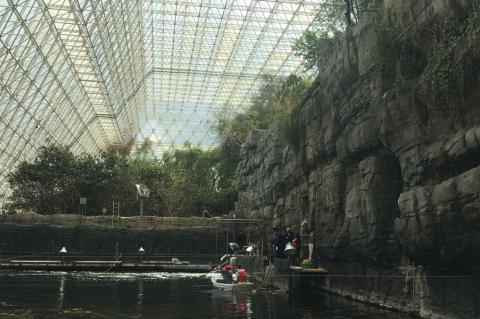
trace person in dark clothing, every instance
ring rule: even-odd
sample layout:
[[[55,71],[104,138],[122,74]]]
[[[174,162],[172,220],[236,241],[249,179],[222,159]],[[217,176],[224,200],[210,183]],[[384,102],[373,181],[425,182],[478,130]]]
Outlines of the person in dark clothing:
[[[271,258],[270,260],[269,257],[265,256],[264,255],[262,259],[263,261],[263,267],[264,271],[265,269],[270,263]]]
[[[294,238],[295,234],[294,233],[289,226],[288,228],[287,226],[286,232],[286,236],[285,234],[286,240],[287,242],[291,242]]]
[[[226,266],[222,268],[221,273],[223,278],[222,279],[220,282],[224,283],[228,283],[229,284],[233,282],[232,269],[233,268],[229,265],[226,265]]]
[[[285,248],[287,243],[285,234],[284,236],[280,231],[276,231],[275,237],[272,243],[275,249],[275,257],[283,259],[286,258],[285,252]]]
[[[292,265],[296,263],[300,257],[301,247],[301,237],[297,234],[289,227],[287,228],[286,241],[288,243],[289,243],[296,248],[295,255],[294,255],[296,260],[291,260]]]

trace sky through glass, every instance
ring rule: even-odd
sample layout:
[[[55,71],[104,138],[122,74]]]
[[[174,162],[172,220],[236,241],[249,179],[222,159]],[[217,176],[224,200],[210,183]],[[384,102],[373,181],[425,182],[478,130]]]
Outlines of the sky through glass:
[[[86,152],[94,154],[111,145],[121,145],[133,140],[140,144],[146,137],[152,141],[157,154],[170,147],[182,147],[186,141],[203,148],[210,148],[218,142],[210,128],[212,117],[227,104],[231,109],[240,111],[248,105],[250,97],[258,90],[264,75],[285,77],[298,70],[302,62],[292,54],[291,45],[312,23],[321,1],[182,0],[0,0],[0,162],[4,169],[0,174],[0,195],[7,191],[6,177],[19,161],[33,159],[39,147],[49,143],[67,144],[75,153]]]

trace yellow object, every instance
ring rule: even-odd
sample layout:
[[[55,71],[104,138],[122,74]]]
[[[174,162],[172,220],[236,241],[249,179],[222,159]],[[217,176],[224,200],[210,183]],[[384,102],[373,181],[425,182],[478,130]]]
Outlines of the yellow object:
[[[310,264],[314,262],[310,259],[303,259],[301,264],[303,265],[304,264]]]
[[[311,269],[315,268],[315,265],[313,261],[309,259],[304,259],[301,264],[302,268],[305,269]]]
[[[328,273],[328,270],[325,269],[320,267],[316,267],[318,268],[307,269],[309,268],[304,268],[301,270],[299,271],[302,273],[324,273],[324,274]]]

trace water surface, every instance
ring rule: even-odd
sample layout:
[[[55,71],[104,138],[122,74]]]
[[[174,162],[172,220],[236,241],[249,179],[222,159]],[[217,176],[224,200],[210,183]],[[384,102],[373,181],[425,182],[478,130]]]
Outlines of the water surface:
[[[41,319],[79,318],[99,319],[130,318],[146,319],[220,318],[299,319],[402,319],[408,316],[379,310],[362,304],[350,302],[342,298],[316,292],[309,292],[297,297],[293,297],[283,294],[260,291],[248,294],[233,294],[214,290],[204,275],[190,274],[150,273],[96,273],[80,272],[74,273],[19,272],[15,273],[0,273],[0,319],[22,318]]]

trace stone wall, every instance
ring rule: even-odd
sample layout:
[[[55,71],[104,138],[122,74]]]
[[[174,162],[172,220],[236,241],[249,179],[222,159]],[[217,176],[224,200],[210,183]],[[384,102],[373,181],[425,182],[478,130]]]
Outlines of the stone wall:
[[[0,224],[5,223],[10,223],[26,225],[34,225],[43,224],[70,227],[85,225],[104,227],[131,228],[134,229],[162,229],[176,227],[215,227],[218,221],[214,218],[190,217],[175,217],[141,216],[126,217],[98,216],[83,216],[75,214],[59,214],[45,215],[34,213],[17,213],[19,214],[8,215],[6,214],[0,215]]]
[[[292,226],[307,220],[311,233],[304,237],[304,243],[313,238],[315,245],[315,260],[330,271],[331,277],[312,280],[312,285],[360,300],[433,318],[480,318],[480,300],[478,272],[480,268],[480,102],[480,51],[478,25],[469,25],[453,35],[452,26],[472,24],[472,1],[464,0],[387,0],[375,2],[363,15],[360,23],[347,30],[330,57],[321,62],[321,70],[309,95],[293,117],[293,122],[299,133],[299,144],[287,146],[281,144],[271,132],[253,131],[241,150],[242,159],[238,168],[236,214],[248,217],[262,217],[265,234],[271,234],[272,228]],[[451,36],[455,44],[448,56],[450,65],[438,63],[444,48],[439,48],[438,39]],[[433,87],[432,74],[444,81]]]
[[[66,246],[68,251],[68,257],[77,260],[109,260],[117,258],[121,253],[123,261],[136,257],[139,246],[143,247],[145,251],[144,259],[167,260],[177,255],[180,259],[193,262],[212,263],[217,262],[219,257],[225,253],[226,247],[227,235],[225,231],[210,227],[151,229],[106,228],[86,225],[73,227],[61,227],[42,224],[30,225],[0,224],[0,259],[49,259],[59,257],[59,251],[62,246]]]
[[[222,255],[227,252],[226,243],[233,240],[233,234],[240,243],[245,241],[245,235],[240,224],[235,230],[233,225],[223,223],[217,219],[194,217],[188,218],[140,216],[115,218],[112,225],[112,218],[107,216],[96,216],[84,217],[76,215],[57,215],[17,214],[15,215],[0,215],[0,259],[13,258],[20,256],[36,258],[48,258],[48,256],[56,256],[62,246],[66,246],[71,255],[82,256],[89,258],[106,258],[116,254],[135,255],[140,246],[146,249],[146,258],[156,255],[181,255],[192,261],[199,258],[203,261],[216,262],[218,255]]]

